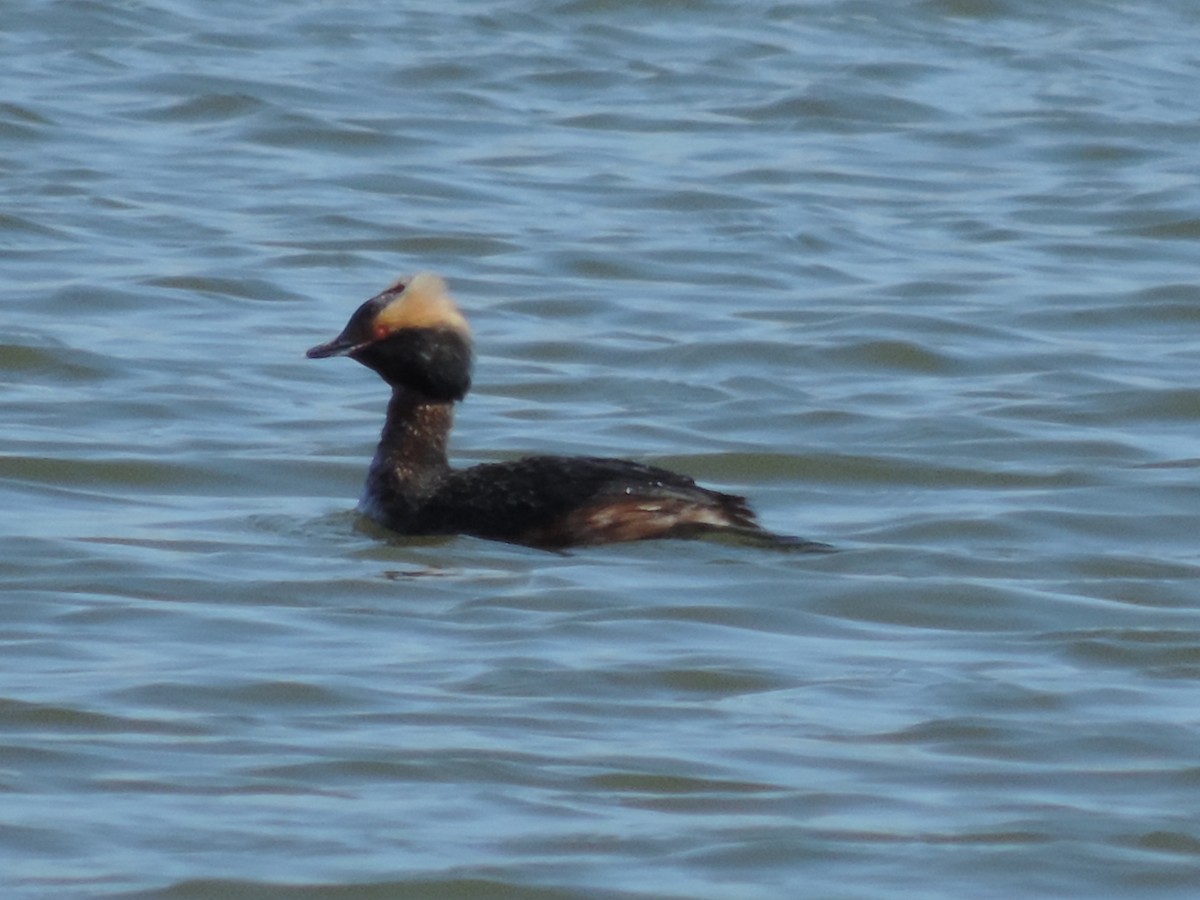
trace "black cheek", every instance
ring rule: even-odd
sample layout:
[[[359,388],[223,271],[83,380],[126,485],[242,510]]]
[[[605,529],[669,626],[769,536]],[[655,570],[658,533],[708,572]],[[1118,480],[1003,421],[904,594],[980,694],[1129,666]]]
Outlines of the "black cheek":
[[[455,401],[463,399],[471,385],[472,354],[470,348],[460,336],[454,333],[450,333],[430,345],[430,352],[426,363],[423,367],[426,384],[425,390],[433,399]]]
[[[397,332],[356,352],[354,358],[375,371],[391,384],[409,387],[438,402],[460,401],[470,388],[472,356],[468,341],[458,332],[447,329],[412,329]]]

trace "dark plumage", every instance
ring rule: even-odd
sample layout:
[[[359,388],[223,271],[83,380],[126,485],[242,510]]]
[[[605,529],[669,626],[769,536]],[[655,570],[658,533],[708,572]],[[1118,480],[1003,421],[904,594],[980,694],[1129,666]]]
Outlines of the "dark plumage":
[[[424,272],[407,282],[402,280],[360,306],[338,338],[307,351],[310,359],[346,354],[377,372],[393,389],[386,420],[359,509],[393,531],[415,535],[463,534],[547,548],[648,539],[727,534],[743,539],[809,551],[829,550],[828,545],[773,534],[758,525],[744,498],[697,486],[690,477],[628,460],[587,457],[538,456],[456,470],[448,465],[447,446],[454,405],[469,390],[472,359],[469,327],[437,276]]]

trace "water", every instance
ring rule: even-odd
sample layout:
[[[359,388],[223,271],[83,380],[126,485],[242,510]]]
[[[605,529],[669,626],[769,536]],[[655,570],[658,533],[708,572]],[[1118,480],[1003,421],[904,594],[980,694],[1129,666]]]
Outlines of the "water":
[[[1197,7],[1184,2],[1043,4],[1018,0],[779,3],[662,2],[245,4],[160,2],[19,4],[4,11],[0,153],[6,325],[0,353],[0,585],[0,879],[6,897],[857,898],[1192,897],[1200,873],[1198,427]],[[636,456],[748,495],[771,528],[837,544],[843,553],[813,558],[712,543],[658,543],[551,554],[468,539],[393,541],[352,513],[383,410],[384,386],[350,361],[306,362],[302,350],[333,335],[358,303],[404,271],[442,270],[472,319],[480,351],[474,392],[460,410],[453,453],[460,464],[547,451]]]

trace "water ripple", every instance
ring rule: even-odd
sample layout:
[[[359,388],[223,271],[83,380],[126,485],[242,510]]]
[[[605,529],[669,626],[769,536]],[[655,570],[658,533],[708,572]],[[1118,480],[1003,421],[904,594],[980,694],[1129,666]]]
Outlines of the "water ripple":
[[[889,897],[1191,897],[1196,880],[1197,733],[1196,350],[1195,10],[1183,3],[1054,5],[1012,0],[715,4],[574,0],[543,4],[298,4],[258,9],[174,2],[32,4],[6,11],[0,137],[9,326],[0,345],[4,672],[0,677],[1,883],[27,897],[746,897],[814,895]],[[354,513],[387,388],[353,364],[316,366],[302,355],[398,273],[445,270],[478,338],[475,388],[459,411],[452,453],[462,463],[543,452],[606,453],[661,463],[748,498],[771,528],[836,543],[841,552],[816,558],[719,543],[643,544],[548,554],[466,538],[403,539]]]

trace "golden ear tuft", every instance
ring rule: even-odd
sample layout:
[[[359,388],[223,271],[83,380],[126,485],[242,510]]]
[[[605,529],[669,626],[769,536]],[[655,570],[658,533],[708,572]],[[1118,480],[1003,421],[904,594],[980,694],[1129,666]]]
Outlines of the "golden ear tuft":
[[[444,328],[459,332],[467,338],[470,334],[468,323],[447,292],[444,280],[433,272],[421,272],[409,279],[401,279],[388,290],[396,290],[403,286],[401,292],[376,317],[374,326],[392,332],[408,328]]]

